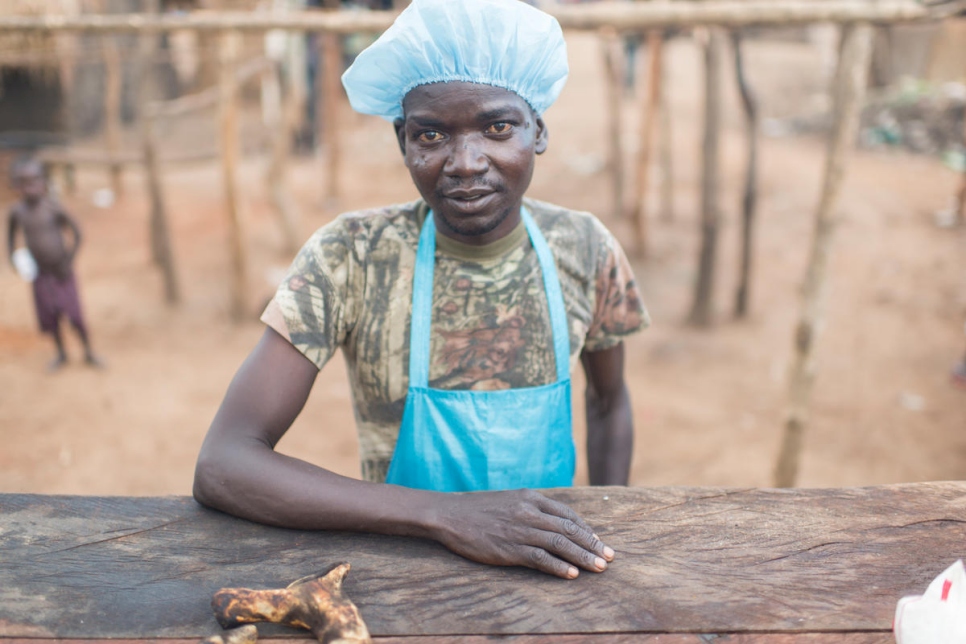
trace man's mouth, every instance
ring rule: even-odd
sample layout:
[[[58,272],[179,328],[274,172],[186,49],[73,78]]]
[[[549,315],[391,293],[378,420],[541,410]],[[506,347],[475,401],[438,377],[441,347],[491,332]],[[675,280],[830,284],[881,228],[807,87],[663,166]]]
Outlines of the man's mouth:
[[[472,189],[447,191],[442,194],[448,210],[466,216],[473,216],[490,210],[499,200],[500,193],[488,188],[476,188]]]
[[[470,203],[477,201],[493,193],[493,190],[480,188],[481,189],[455,190],[444,193],[445,198],[458,201]]]

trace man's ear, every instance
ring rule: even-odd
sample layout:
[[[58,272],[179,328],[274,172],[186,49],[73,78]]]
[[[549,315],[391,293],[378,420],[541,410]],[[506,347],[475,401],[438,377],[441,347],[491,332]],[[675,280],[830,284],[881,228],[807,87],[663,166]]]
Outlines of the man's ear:
[[[535,115],[535,121],[536,133],[534,145],[535,147],[535,153],[539,155],[545,152],[548,146],[549,138],[548,128],[540,115]]]
[[[404,158],[406,153],[405,142],[405,120],[402,118],[397,118],[392,122],[396,133],[397,143]]]

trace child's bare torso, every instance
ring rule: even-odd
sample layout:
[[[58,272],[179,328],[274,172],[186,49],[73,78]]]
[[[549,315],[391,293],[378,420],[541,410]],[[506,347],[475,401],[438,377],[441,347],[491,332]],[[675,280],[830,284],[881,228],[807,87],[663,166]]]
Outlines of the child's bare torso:
[[[13,206],[11,214],[24,232],[27,247],[34,258],[40,272],[53,274],[64,278],[71,272],[71,254],[66,246],[63,228],[66,224],[65,216],[55,202],[48,198],[43,198],[32,206],[24,200]]]

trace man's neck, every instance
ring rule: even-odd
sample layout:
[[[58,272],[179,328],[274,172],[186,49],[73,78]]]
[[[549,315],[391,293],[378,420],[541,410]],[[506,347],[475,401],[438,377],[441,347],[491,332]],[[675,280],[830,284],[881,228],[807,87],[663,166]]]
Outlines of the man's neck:
[[[436,236],[437,248],[442,254],[464,260],[478,262],[484,262],[497,259],[519,246],[527,236],[526,228],[522,219],[518,219],[517,225],[507,234],[487,244],[481,245],[464,243],[443,234],[438,230]]]
[[[521,211],[522,203],[507,210],[506,216],[493,229],[481,234],[463,234],[449,227],[444,219],[437,216],[435,220],[438,234],[457,242],[469,246],[487,246],[501,239],[515,230],[522,221]]]
[[[22,202],[27,210],[33,210],[37,208],[43,201],[43,196],[39,196],[34,198],[24,197],[22,198]]]

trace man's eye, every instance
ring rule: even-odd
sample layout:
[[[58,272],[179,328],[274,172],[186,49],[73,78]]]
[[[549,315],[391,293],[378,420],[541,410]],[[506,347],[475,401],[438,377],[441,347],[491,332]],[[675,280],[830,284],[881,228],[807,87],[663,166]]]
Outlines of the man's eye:
[[[417,137],[419,141],[430,143],[439,141],[443,136],[440,132],[431,130],[427,130],[419,133]]]
[[[505,134],[510,132],[512,128],[512,124],[505,122],[498,122],[489,126],[486,131],[489,134]]]

